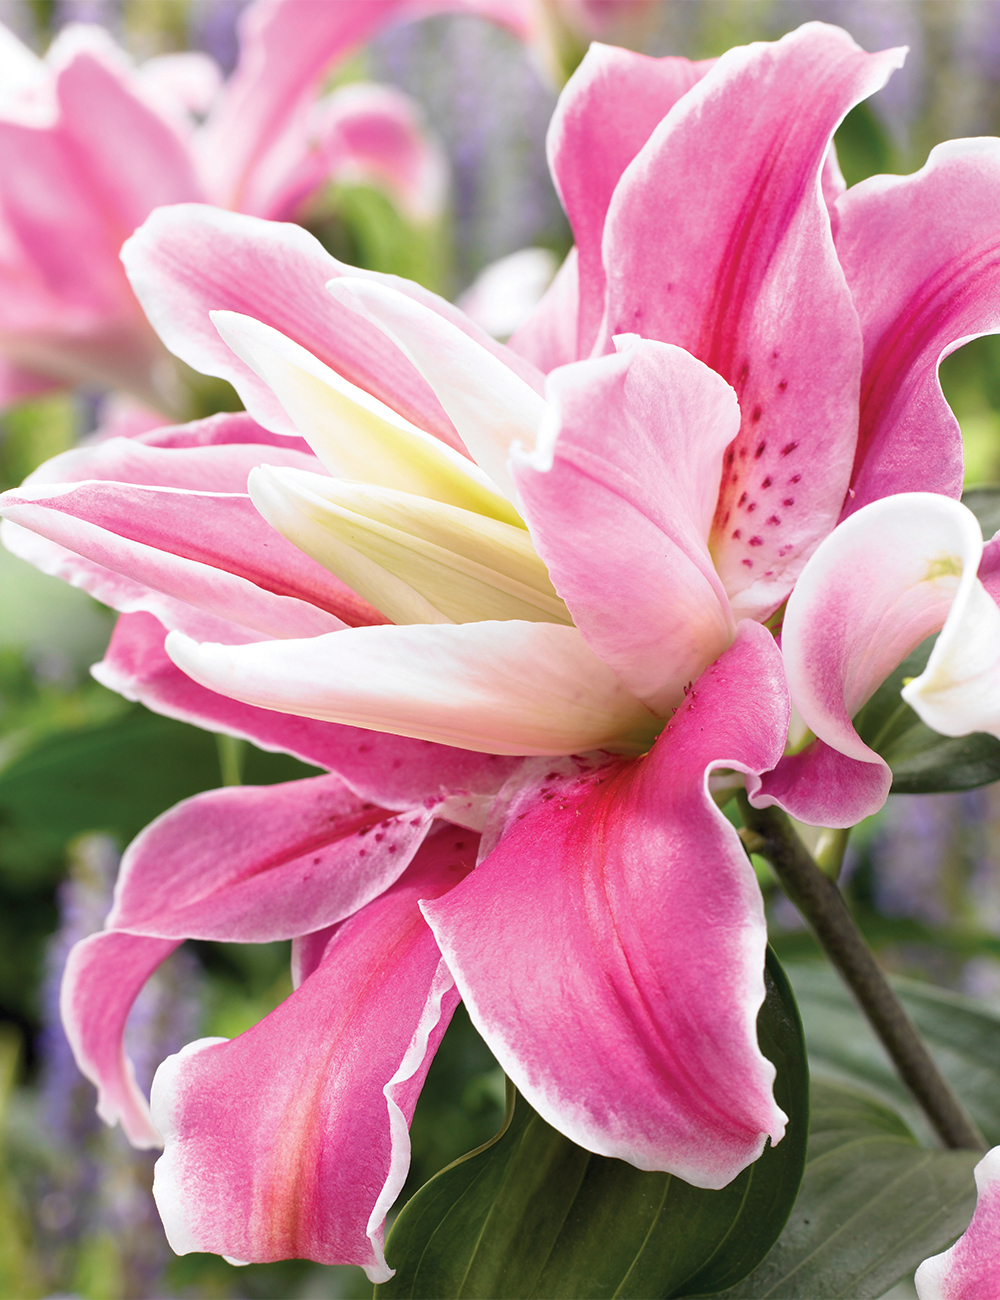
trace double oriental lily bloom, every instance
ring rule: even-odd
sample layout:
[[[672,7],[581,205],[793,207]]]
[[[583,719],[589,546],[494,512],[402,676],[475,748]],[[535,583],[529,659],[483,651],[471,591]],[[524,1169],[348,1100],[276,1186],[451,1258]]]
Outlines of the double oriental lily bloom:
[[[171,411],[177,404],[170,358],[151,331],[121,269],[119,254],[123,241],[161,204],[197,201],[280,220],[292,220],[315,190],[330,179],[367,180],[382,185],[414,220],[436,215],[443,200],[446,167],[438,146],[422,131],[419,110],[407,97],[389,87],[354,83],[317,98],[327,69],[393,22],[454,10],[480,14],[526,36],[524,0],[256,0],[240,18],[240,63],[225,86],[215,62],[198,52],[157,57],[135,67],[102,27],[74,23],[61,31],[43,61],[0,26],[0,406],[61,384],[90,381],[125,389],[155,407]]]
[[[256,1260],[291,1255],[358,1263],[383,1279],[382,1220],[406,1172],[407,1126],[427,1064],[458,996],[509,1076],[544,1118],[586,1148],[710,1187],[724,1186],[785,1129],[756,1033],[767,931],[748,858],[709,792],[713,772],[820,825],[850,824],[885,798],[885,766],[854,737],[849,718],[878,680],[934,628],[993,608],[987,563],[960,504],[960,435],[935,381],[938,358],[959,341],[992,328],[1000,142],[944,146],[915,177],[875,179],[844,193],[830,142],[840,118],[900,64],[900,53],[866,54],[838,29],[812,23],[776,43],[733,50],[711,65],[594,47],[562,97],[550,137],[553,169],[578,242],[543,303],[506,348],[418,285],[342,267],[301,230],[193,205],[156,212],[125,249],[130,279],[163,341],[192,366],[235,383],[248,412],[66,453],[2,500],[6,545],[123,611],[98,679],[157,710],[300,755],[330,774],[273,789],[212,791],[167,813],[130,846],[107,929],[76,948],[64,992],[68,1029],[108,1121],[120,1117],[135,1141],[166,1143],[156,1193],[173,1246]],[[292,937],[296,992],[268,1018],[233,1042],[201,1041],[161,1067],[148,1114],[121,1050],[121,1027],[141,981],[184,936],[253,941]],[[933,661],[909,693],[964,725]],[[880,568],[870,522],[894,511],[890,543],[925,548]],[[789,687],[816,740],[787,757]],[[924,537],[904,522],[915,510],[935,519]],[[787,602],[781,649],[767,625]],[[965,667],[942,650],[954,686]]]

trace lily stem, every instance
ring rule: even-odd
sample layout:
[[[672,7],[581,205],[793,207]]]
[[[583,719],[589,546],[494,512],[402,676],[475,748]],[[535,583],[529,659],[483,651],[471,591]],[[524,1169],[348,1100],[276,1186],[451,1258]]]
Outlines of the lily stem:
[[[915,1026],[869,949],[834,882],[817,866],[784,813],[775,808],[755,809],[743,793],[738,796],[745,830],[740,835],[749,851],[765,857],[786,894],[808,922],[821,946],[854,995],[899,1072],[945,1146],[954,1149],[986,1150],[986,1143],[947,1080],[941,1074]]]

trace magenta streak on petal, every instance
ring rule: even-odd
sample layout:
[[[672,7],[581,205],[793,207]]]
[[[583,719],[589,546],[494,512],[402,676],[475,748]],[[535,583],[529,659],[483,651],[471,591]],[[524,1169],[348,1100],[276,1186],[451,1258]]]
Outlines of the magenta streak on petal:
[[[259,424],[245,411],[231,413],[224,412],[185,424],[165,426],[140,435],[135,440],[145,445],[160,448],[184,448],[235,444],[258,444],[296,450],[311,456],[311,449],[305,440],[296,436],[271,432]]]
[[[573,230],[579,262],[579,316],[576,347],[566,361],[587,357],[593,345],[604,309],[605,277],[601,256],[601,240],[609,202],[622,173],[675,102],[715,64],[714,58],[695,63],[680,57],[655,58],[594,42],[562,93],[548,131],[547,146],[553,178]]]
[[[397,809],[428,799],[435,801],[453,792],[496,793],[520,763],[518,759],[478,753],[427,742],[284,714],[244,704],[201,687],[177,669],[162,649],[166,629],[150,614],[138,613],[120,617],[104,660],[93,672],[103,684],[159,713],[217,731],[243,737],[266,750],[284,750],[309,763],[338,772],[360,797]]]
[[[852,104],[878,88],[901,59],[898,52],[867,56],[840,30],[812,22],[773,44],[731,50],[672,109],[622,176],[609,207],[602,251],[608,276],[608,305],[602,336],[605,351],[614,333],[635,332],[685,347],[731,382],[740,400],[743,425],[727,456],[711,545],[719,572],[739,614],[763,617],[783,599],[807,555],[835,522],[847,486],[856,435],[861,342],[856,313],[835,254],[819,177],[833,129]]]
[[[212,939],[231,942],[264,942],[290,938],[336,923],[368,903],[399,877],[426,836],[434,812],[428,809],[409,810],[397,816],[355,795],[339,776],[324,776],[265,787],[243,787],[206,792],[179,804],[149,825],[125,852],[107,928],[155,937]]]
[[[353,626],[383,624],[386,620],[338,579],[270,528],[245,495],[186,491],[98,481],[71,486],[17,490],[4,495],[2,504],[7,516],[74,550],[77,538],[80,553],[156,587],[163,573],[181,572],[184,567],[169,563],[170,556],[200,567],[192,581],[192,602],[199,603],[193,583],[208,580],[201,568],[217,571],[221,595],[224,573],[241,578],[263,591],[315,607],[314,632],[325,630],[320,609]],[[184,595],[182,578],[175,594]]]
[[[240,1038],[167,1061],[154,1081],[153,1106],[167,1149],[157,1168],[155,1190],[169,1238],[177,1248],[206,1250],[256,1262],[292,1257],[363,1265],[382,1281],[387,1277],[381,1245],[384,1200],[399,1188],[409,1157],[406,1129],[427,1068],[457,1000],[430,931],[419,914],[418,899],[433,899],[460,882],[474,864],[477,836],[445,827],[431,837],[395,886],[334,930],[322,962],[281,1006]]]
[[[839,199],[838,250],[861,320],[865,349],[860,426],[851,495],[845,504],[845,515],[880,497],[899,492],[929,490],[958,497],[963,479],[961,433],[940,389],[937,374],[939,360],[968,339],[999,329],[1000,248],[995,216],[1000,198],[1000,142],[993,140],[951,141],[934,149],[924,169],[909,177],[872,177]]]
[[[324,285],[347,270],[302,228],[188,203],[157,210],[126,243],[121,254],[137,297],[166,345],[195,369],[231,380],[254,417],[277,431],[295,432],[270,390],[225,346],[208,317],[211,310],[231,310],[261,320],[299,343],[348,380],[371,393],[418,426],[456,447],[461,444],[434,394],[409,361],[375,326],[333,301]]]
[[[788,704],[779,654],[766,629],[745,620],[731,649],[701,676],[646,758],[568,777],[556,770],[538,780],[533,808],[522,794],[511,806],[507,830],[492,853],[456,891],[423,908],[475,1023],[508,1074],[543,1117],[580,1145],[648,1169],[668,1170],[699,1186],[720,1188],[760,1154],[767,1134],[778,1141],[786,1120],[772,1098],[773,1068],[756,1046],[756,1017],[763,998],[764,916],[753,872],[734,831],[706,793],[706,774],[716,764],[748,772],[748,787],[779,759],[787,728]]]

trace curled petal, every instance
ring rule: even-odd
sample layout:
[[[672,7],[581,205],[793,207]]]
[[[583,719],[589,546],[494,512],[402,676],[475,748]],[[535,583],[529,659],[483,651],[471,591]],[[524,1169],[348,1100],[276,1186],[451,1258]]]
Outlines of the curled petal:
[[[856,312],[835,251],[819,178],[834,128],[852,105],[879,88],[902,59],[900,50],[868,55],[838,28],[810,22],[777,42],[731,49],[668,113],[622,176],[608,209],[603,248],[609,295],[599,348],[609,351],[612,335],[633,331],[684,347],[732,384],[740,401],[742,427],[726,457],[712,540],[717,569],[739,617],[766,618],[784,599],[813,548],[835,523],[847,489],[856,440],[861,338]]]
[[[477,836],[447,827],[431,838],[397,884],[333,931],[321,959],[288,1000],[255,1027],[231,1042],[202,1041],[163,1063],[153,1083],[153,1112],[167,1148],[156,1169],[154,1192],[171,1246],[179,1253],[204,1249],[249,1262],[293,1257],[362,1265],[375,1282],[391,1277],[382,1252],[383,1218],[402,1187],[409,1161],[408,1126],[427,1068],[457,1002],[452,980],[418,908],[418,899],[435,898],[460,882],[474,864]]]
[[[773,1067],[756,1045],[756,1018],[764,996],[765,920],[753,870],[734,830],[707,793],[707,775],[718,765],[748,773],[748,787],[779,758],[789,720],[780,655],[765,628],[744,622],[732,648],[704,673],[647,756],[567,777],[539,763],[532,797],[511,802],[505,835],[461,887],[423,908],[471,1016],[507,1073],[544,1118],[581,1146],[647,1169],[667,1170],[698,1186],[721,1188],[784,1132],[785,1117],[772,1099]]]
[[[924,168],[910,176],[874,176],[847,191],[837,202],[837,248],[860,318],[864,341],[860,428],[850,495],[844,508],[846,514],[890,493],[924,490],[959,496],[963,478],[961,433],[936,378],[939,362],[958,346],[981,334],[1000,330],[1000,238],[995,217],[1000,199],[1000,140],[952,140],[933,149]]]
[[[707,546],[725,449],[739,429],[739,410],[732,390],[721,378],[679,347],[641,340],[617,354],[561,368],[547,379],[550,415],[534,455],[514,454],[513,471],[534,542],[586,642],[651,709],[663,715],[680,701],[684,689],[730,642],[736,628]]]
[[[996,663],[1000,634],[1000,612],[976,576],[983,547],[979,525],[966,507],[937,494],[903,494],[874,502],[846,520],[822,543],[804,570],[787,606],[782,633],[782,648],[792,696],[807,726],[826,744],[853,759],[882,768],[882,792],[887,792],[887,770],[882,759],[861,741],[850,720],[895,667],[930,634],[946,626],[924,673],[904,689],[904,696],[930,725],[951,735],[993,728],[1000,722],[1000,664]]]

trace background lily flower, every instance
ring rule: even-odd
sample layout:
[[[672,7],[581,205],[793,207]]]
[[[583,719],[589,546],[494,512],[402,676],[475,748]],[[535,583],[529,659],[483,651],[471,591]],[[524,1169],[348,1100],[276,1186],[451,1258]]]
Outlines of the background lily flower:
[[[259,0],[241,16],[240,64],[227,84],[209,56],[192,53],[158,57],[136,67],[101,27],[75,24],[63,29],[42,61],[4,27],[0,37],[0,405],[61,385],[89,381],[128,390],[158,410],[178,410],[182,404],[171,360],[147,323],[121,270],[118,254],[123,240],[159,205],[198,200],[271,218],[292,219],[316,188],[332,178],[381,184],[412,219],[424,220],[440,211],[446,177],[443,156],[422,128],[419,111],[407,97],[388,87],[349,84],[318,100],[325,72],[388,24],[446,10],[479,13],[522,34],[525,16],[516,0],[370,0]]]
[[[975,206],[937,188],[935,168],[857,200],[841,192],[829,144],[838,121],[902,61],[898,50],[869,56],[837,29],[812,23],[778,42],[731,51],[709,67],[594,48],[560,102],[550,151],[578,245],[531,321],[504,348],[451,305],[413,284],[341,266],[302,230],[191,204],[156,212],[125,250],[131,280],[163,342],[193,367],[233,381],[250,412],[67,453],[3,499],[6,544],[35,563],[85,587],[124,612],[99,678],[156,709],[302,755],[336,773],[270,797],[309,800],[319,788],[351,809],[331,818],[315,868],[337,861],[364,814],[404,841],[410,866],[353,874],[330,916],[323,887],[299,905],[299,842],[263,845],[208,897],[187,896],[188,849],[154,856],[164,895],[147,913],[128,907],[128,879],[145,879],[159,838],[186,846],[210,795],[174,810],[136,842],[108,930],[79,949],[65,998],[82,1065],[140,1138],[167,1141],[156,1193],[174,1246],[265,1260],[288,1253],[358,1262],[382,1278],[381,1223],[406,1161],[405,1118],[457,991],[503,1067],[542,1117],[586,1147],[711,1188],[725,1185],[785,1129],[756,1036],[766,937],[760,892],[741,844],[707,792],[714,768],[743,773],[751,800],[853,819],[885,797],[882,771],[821,739],[789,761],[786,667],[766,622],[818,572],[808,636],[851,638],[850,612],[820,559],[866,526],[867,513],[836,527],[847,504],[917,487],[955,511],[957,428],[935,385],[940,352],[993,324],[991,261],[975,261],[953,314],[935,314],[933,340],[916,305],[979,232]],[[120,1052],[121,1024],[141,979],[184,934],[263,935],[262,924],[298,939],[299,990],[249,1036],[171,1057],[155,1085],[151,1127]],[[919,263],[883,258],[884,212],[903,189],[925,218]],[[955,154],[956,169],[984,207],[998,180],[989,149]],[[873,690],[896,650],[870,638],[857,653]],[[281,1067],[293,1049],[311,1081],[305,1107]],[[363,1154],[345,1137],[345,1113],[366,1115]],[[917,432],[932,420],[945,452],[930,461]],[[962,536],[962,575],[978,560],[959,516],[946,519]],[[330,1132],[340,1177],[328,1179],[319,1125]],[[833,241],[857,219],[849,259]],[[840,782],[832,799],[815,778],[829,769]],[[316,1007],[352,1005],[351,1023]],[[240,1097],[221,1123],[219,1097]],[[852,785],[859,764],[878,779]]]

